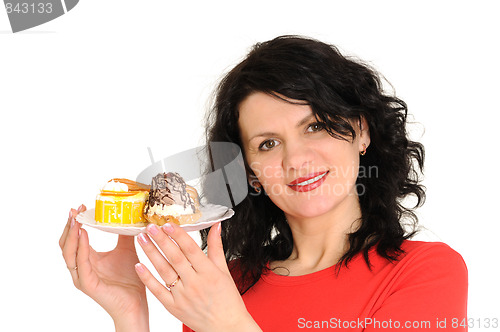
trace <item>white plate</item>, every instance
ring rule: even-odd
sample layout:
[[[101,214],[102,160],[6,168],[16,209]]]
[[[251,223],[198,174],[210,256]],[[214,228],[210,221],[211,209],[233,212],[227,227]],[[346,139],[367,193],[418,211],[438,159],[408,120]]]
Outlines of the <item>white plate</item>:
[[[201,230],[209,227],[218,222],[228,219],[234,215],[234,211],[227,207],[219,205],[209,204],[201,207],[202,216],[197,223],[184,225],[179,226],[188,232]],[[104,231],[117,234],[134,236],[146,232],[146,227],[122,226],[116,226],[97,224],[95,220],[95,209],[90,209],[77,215],[76,220],[81,223],[98,229]]]

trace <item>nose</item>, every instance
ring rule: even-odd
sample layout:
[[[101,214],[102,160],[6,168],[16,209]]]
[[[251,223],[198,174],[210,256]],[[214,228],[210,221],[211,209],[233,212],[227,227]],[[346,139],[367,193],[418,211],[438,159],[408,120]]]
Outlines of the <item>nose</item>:
[[[314,156],[314,152],[312,148],[300,141],[296,142],[288,142],[285,144],[283,158],[282,162],[283,164],[283,169],[286,171],[298,171],[303,168],[307,168],[312,163]]]

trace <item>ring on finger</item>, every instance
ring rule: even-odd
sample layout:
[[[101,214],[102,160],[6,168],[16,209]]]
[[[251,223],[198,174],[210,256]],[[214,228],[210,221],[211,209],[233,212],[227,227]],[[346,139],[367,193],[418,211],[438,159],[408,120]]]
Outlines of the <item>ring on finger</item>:
[[[76,266],[72,268],[68,266],[66,267],[70,270],[77,270],[78,268],[78,266]]]
[[[174,287],[180,279],[180,276],[177,276],[176,280],[175,280],[171,283],[170,284],[166,284],[167,289],[170,291],[170,289]]]

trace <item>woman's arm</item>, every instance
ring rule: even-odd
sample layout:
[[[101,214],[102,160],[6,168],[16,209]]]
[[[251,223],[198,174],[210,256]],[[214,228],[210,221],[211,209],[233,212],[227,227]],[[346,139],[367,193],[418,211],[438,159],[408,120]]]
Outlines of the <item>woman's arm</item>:
[[[149,331],[149,317],[147,312],[143,313],[139,313],[127,316],[120,319],[114,320],[115,330],[117,332],[137,332],[141,331],[145,332]]]

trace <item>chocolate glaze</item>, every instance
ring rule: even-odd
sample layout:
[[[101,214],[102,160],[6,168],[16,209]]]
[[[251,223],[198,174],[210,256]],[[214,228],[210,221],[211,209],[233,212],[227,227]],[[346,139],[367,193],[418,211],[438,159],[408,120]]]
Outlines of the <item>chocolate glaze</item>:
[[[153,178],[152,181],[148,201],[145,208],[145,213],[147,214],[151,206],[152,208],[155,204],[168,205],[176,204],[181,205],[186,209],[189,204],[194,212],[196,211],[194,202],[186,190],[186,183],[178,173],[168,172],[170,173],[160,173]]]

